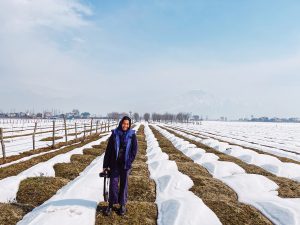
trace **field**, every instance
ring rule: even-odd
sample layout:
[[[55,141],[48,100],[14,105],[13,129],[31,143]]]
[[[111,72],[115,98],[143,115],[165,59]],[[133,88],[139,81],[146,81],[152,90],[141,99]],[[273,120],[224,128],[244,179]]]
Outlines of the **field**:
[[[59,145],[58,142],[65,142],[67,136],[67,141],[71,141],[76,138],[80,138],[84,136],[85,132],[87,136],[91,131],[96,132],[96,125],[97,127],[97,131],[101,132],[101,129],[107,129],[106,124],[108,126],[107,121],[102,120],[98,120],[94,121],[81,119],[79,120],[66,120],[66,128],[63,120],[56,120],[54,125],[52,120],[37,120],[11,119],[0,119],[0,128],[3,128],[3,140],[5,145],[6,157],[10,156],[17,155],[21,153],[26,152],[33,149],[33,134],[35,130],[35,150],[48,147],[52,145],[53,138],[54,136],[55,143]],[[35,122],[36,124],[36,130],[35,127]]]
[[[104,153],[110,133],[105,128],[88,127],[91,121],[77,122],[78,128],[86,124],[85,136],[79,128],[76,141],[74,137],[74,124],[69,123],[68,142],[65,142],[65,132],[63,120],[56,126],[63,131],[57,131],[55,137],[62,137],[56,140],[58,147],[40,145],[35,151],[28,147],[13,153],[13,147],[8,147],[7,153],[11,152],[0,166],[0,224],[6,225],[15,224],[70,224],[74,225],[115,224],[160,224],[164,225],[175,224],[213,224],[276,224],[300,225],[300,141],[299,134],[300,126],[296,124],[276,124],[228,122],[204,122],[200,125],[176,123],[155,123],[137,122],[132,126],[137,132],[139,151],[133,166],[129,180],[129,201],[127,205],[128,213],[122,218],[115,211],[111,217],[104,216],[102,211],[108,205],[104,201],[102,193],[103,187],[103,179],[98,177],[102,167]],[[47,139],[36,143],[53,142],[50,120],[37,129],[36,140]],[[25,126],[13,125],[23,136],[5,132],[7,138],[23,138],[28,141],[32,141],[32,122]],[[109,130],[115,128],[116,123],[111,123]],[[7,123],[5,129],[11,128],[13,124]],[[41,133],[48,128],[51,133]]]

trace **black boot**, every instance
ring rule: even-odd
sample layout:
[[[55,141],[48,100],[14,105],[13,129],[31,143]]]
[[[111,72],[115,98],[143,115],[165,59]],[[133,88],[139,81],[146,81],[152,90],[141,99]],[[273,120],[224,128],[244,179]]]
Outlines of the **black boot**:
[[[124,216],[126,212],[126,208],[125,205],[121,205],[119,211],[120,216]]]
[[[112,213],[112,206],[110,205],[105,209],[104,214],[106,216],[110,216]]]

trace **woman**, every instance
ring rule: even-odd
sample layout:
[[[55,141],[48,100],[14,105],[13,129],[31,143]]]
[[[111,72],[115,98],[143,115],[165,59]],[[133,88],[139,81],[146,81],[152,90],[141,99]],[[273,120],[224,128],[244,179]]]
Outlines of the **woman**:
[[[110,171],[109,201],[109,205],[105,210],[104,214],[108,216],[111,215],[112,211],[113,204],[120,203],[119,214],[123,216],[126,212],[126,208],[128,184],[128,178],[131,167],[137,153],[138,147],[136,135],[134,130],[130,129],[131,125],[131,120],[128,116],[124,116],[120,122],[118,127],[112,131],[112,133],[109,139],[104,158],[103,167],[103,171]],[[120,181],[120,188],[119,185],[119,179]]]

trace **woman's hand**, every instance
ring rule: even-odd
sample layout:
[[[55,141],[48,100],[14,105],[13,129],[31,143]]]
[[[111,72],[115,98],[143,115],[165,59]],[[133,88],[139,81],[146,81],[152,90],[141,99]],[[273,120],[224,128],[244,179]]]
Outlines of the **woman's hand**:
[[[103,172],[110,171],[110,168],[103,168]]]

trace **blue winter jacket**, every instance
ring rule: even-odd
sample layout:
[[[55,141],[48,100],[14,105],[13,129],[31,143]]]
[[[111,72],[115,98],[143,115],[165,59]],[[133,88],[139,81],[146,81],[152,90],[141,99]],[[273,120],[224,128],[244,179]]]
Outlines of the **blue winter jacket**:
[[[138,149],[138,147],[136,135],[135,131],[129,128],[126,132],[122,131],[122,128],[121,128],[124,117],[120,122],[118,128],[112,130],[112,133],[109,139],[104,158],[103,167],[104,168],[108,168],[113,169],[120,165],[118,165],[118,159],[120,148],[122,135],[125,135],[125,140],[126,146],[124,154],[125,161],[124,162],[123,169],[127,170],[130,169],[133,162],[136,156]],[[131,125],[131,120],[130,122],[130,127]]]

